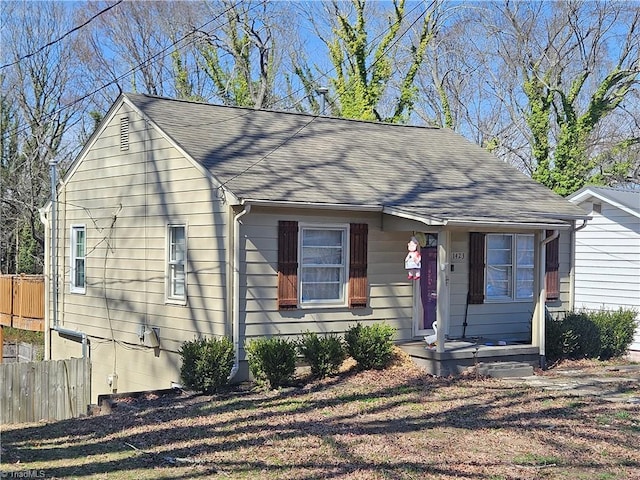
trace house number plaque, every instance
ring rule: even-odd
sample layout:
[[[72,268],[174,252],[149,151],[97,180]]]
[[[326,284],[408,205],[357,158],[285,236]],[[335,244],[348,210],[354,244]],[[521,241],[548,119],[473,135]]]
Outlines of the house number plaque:
[[[452,262],[456,262],[458,263],[464,261],[465,257],[465,253],[463,252],[452,252],[451,255],[451,260]]]

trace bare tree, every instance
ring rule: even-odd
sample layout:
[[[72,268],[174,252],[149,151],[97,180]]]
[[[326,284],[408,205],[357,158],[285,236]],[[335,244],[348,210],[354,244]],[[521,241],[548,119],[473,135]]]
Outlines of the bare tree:
[[[563,195],[569,194],[590,181],[605,181],[606,176],[598,176],[613,166],[619,170],[616,152],[623,151],[638,142],[637,135],[632,133],[633,117],[637,119],[638,105],[624,107],[625,101],[637,92],[640,72],[640,12],[634,4],[626,2],[580,2],[571,0],[551,3],[511,2],[486,5],[479,19],[488,39],[479,46],[488,55],[492,55],[499,74],[490,79],[492,89],[509,104],[513,127],[527,140],[529,152],[520,156],[535,179]]]
[[[82,103],[75,95],[74,76],[76,65],[70,46],[71,39],[58,40],[71,28],[73,15],[65,3],[12,3],[3,4],[2,44],[12,46],[3,50],[1,75],[2,79],[2,239],[5,246],[3,262],[5,269],[29,273],[42,272],[42,255],[44,240],[38,210],[49,199],[49,160],[56,160],[62,164],[70,158],[76,146],[64,141],[65,134],[73,125]],[[53,43],[48,48],[41,48],[48,42]],[[18,246],[14,249],[7,247],[14,243]]]
[[[219,24],[219,28],[200,31],[200,40],[197,42],[200,66],[212,83],[217,97],[225,104],[265,108],[272,107],[281,95],[278,91],[278,77],[282,63],[285,41],[292,29],[285,27],[289,21],[285,5],[261,0],[251,0],[240,3],[223,0],[220,2],[208,3],[210,15],[224,19]]]
[[[314,96],[316,87],[327,84],[333,87],[330,96],[332,114],[345,117],[396,122],[408,120],[413,110],[416,99],[416,78],[424,60],[427,47],[434,37],[438,26],[441,5],[436,1],[426,4],[411,4],[411,8],[402,0],[394,0],[389,6],[363,0],[352,0],[348,2],[340,1],[325,2],[307,13],[309,21],[314,27],[315,33],[327,49],[331,67],[309,66],[304,57],[300,56],[295,71],[302,83],[308,100],[313,108],[318,108]]]

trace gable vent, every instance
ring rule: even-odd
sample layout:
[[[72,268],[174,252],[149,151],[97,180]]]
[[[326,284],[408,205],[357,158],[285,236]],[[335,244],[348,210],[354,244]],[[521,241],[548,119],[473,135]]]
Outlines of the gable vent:
[[[129,121],[128,117],[120,117],[120,150],[125,151],[129,149]]]
[[[600,203],[594,203],[593,206],[593,212],[601,214],[602,212],[602,204]]]

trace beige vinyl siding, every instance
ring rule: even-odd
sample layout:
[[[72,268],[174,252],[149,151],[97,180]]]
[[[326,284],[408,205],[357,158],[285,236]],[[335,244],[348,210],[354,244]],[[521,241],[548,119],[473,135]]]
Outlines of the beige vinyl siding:
[[[559,269],[560,291],[560,297],[557,301],[547,302],[547,307],[551,312],[562,313],[569,311],[571,308],[571,269],[573,268],[571,262],[572,237],[573,233],[569,231],[561,231],[559,235]]]
[[[456,231],[451,234],[450,252],[462,252],[466,255],[464,261],[450,261],[454,268],[453,272],[450,271],[450,325],[448,333],[453,338],[462,337],[465,314],[467,319],[467,327],[465,333],[467,337],[479,336],[494,340],[519,341],[529,341],[531,336],[531,321],[533,313],[533,301],[491,302],[475,305],[467,305],[467,300],[469,268],[468,262],[469,256],[469,232]]]
[[[302,210],[279,210],[254,207],[249,215],[242,218],[241,238],[245,240],[243,246],[244,269],[241,273],[241,298],[246,299],[246,304],[242,308],[242,316],[247,340],[263,336],[276,335],[296,336],[306,331],[343,333],[357,323],[385,322],[397,329],[395,340],[408,340],[412,338],[412,308],[413,302],[412,285],[406,281],[404,262],[407,234],[403,232],[390,233],[380,231],[380,214],[365,214],[359,215],[347,212],[313,212]],[[301,308],[290,311],[277,311],[277,240],[279,220],[294,220],[300,223],[333,224],[369,223],[368,244],[368,266],[369,304],[367,308],[350,310],[346,307],[316,308]]]
[[[227,207],[221,204],[208,179],[172,145],[136,114],[126,112],[124,105],[87,151],[61,191],[59,209],[61,236],[58,261],[61,275],[60,325],[87,333],[95,345],[114,339],[135,348],[140,347],[139,332],[141,324],[160,328],[160,350],[177,351],[183,341],[202,335],[228,335],[226,311],[227,259],[226,255],[228,223]],[[167,224],[185,225],[187,237],[187,305],[166,304],[165,288]],[[69,228],[70,224],[85,224],[87,229],[86,294],[78,295],[69,292]],[[120,152],[119,118],[129,113],[129,150]],[[151,356],[159,372],[177,363],[175,358]],[[139,355],[147,355],[143,348]]]

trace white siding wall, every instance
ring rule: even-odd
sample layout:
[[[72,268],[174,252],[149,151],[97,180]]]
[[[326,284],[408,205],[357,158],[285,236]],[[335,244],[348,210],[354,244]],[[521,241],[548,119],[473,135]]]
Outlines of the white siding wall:
[[[404,266],[407,238],[407,232],[384,233],[380,230],[380,214],[361,215],[345,213],[313,213],[301,210],[296,211],[286,210],[279,211],[254,208],[242,221],[241,237],[244,244],[245,270],[241,276],[241,298],[246,298],[246,302],[242,305],[244,330],[247,340],[263,336],[277,335],[296,336],[306,331],[342,333],[358,322],[385,322],[397,329],[396,340],[408,340],[412,338],[412,307],[413,303],[412,284],[407,281]],[[287,220],[323,224],[368,223],[368,276],[370,299],[369,308],[351,310],[347,308],[297,309],[290,311],[278,311],[277,300],[277,254],[278,220]]]
[[[115,367],[119,377],[119,391],[169,387],[171,381],[178,381],[179,358],[176,353],[182,342],[198,335],[227,335],[226,300],[226,255],[227,209],[223,207],[204,175],[137,115],[123,109],[104,130],[61,191],[58,214],[60,234],[58,257],[60,276],[60,325],[67,329],[83,331],[90,336],[95,383],[94,395],[107,392],[106,377]],[[187,305],[172,305],[165,302],[166,237],[168,224],[185,224],[187,228]],[[74,224],[85,224],[87,233],[86,294],[69,293],[69,227]],[[138,334],[141,325],[160,328],[160,352],[141,347]],[[120,151],[119,118],[127,113],[130,125],[130,142],[128,151]],[[63,357],[78,346],[63,347],[56,334],[52,333],[52,357]]]
[[[585,228],[576,232],[575,305],[577,309],[604,309],[633,308],[640,312],[640,218],[601,201],[601,213],[591,212],[593,218]],[[632,349],[640,352],[640,329],[636,335],[636,340]],[[582,205],[590,207],[591,203]]]

